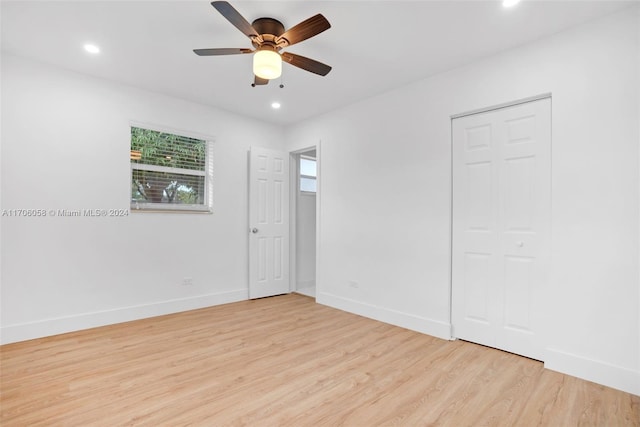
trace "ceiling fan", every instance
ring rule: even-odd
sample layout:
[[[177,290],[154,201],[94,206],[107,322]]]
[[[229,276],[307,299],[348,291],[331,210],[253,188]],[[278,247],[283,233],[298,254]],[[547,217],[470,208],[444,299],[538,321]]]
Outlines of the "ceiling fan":
[[[209,56],[243,54],[254,53],[253,68],[255,78],[252,86],[268,84],[269,80],[277,78],[281,75],[282,61],[307,71],[323,76],[327,75],[331,71],[331,67],[315,60],[288,52],[281,52],[282,49],[315,36],[330,28],[330,24],[322,14],[318,14],[298,24],[286,31],[282,23],[272,18],[258,18],[250,24],[241,14],[226,1],[215,1],[210,4],[244,34],[251,39],[251,42],[255,49],[245,48],[227,48],[193,49],[198,56]]]

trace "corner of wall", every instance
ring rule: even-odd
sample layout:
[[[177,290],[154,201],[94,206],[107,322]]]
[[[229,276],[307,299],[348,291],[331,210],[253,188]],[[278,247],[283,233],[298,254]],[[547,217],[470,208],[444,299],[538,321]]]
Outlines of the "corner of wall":
[[[375,320],[404,328],[446,340],[451,340],[451,327],[450,323],[443,322],[394,310],[365,303],[323,292],[318,292],[315,302]]]

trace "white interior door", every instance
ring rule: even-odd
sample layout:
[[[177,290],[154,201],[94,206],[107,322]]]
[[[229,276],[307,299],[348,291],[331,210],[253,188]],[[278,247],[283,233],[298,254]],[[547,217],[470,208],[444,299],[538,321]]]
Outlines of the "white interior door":
[[[286,293],[290,292],[289,275],[289,173],[288,153],[260,148],[252,147],[250,151],[249,184],[249,298],[258,298]]]
[[[547,98],[513,106],[453,119],[453,233],[452,256],[452,319],[454,336],[543,361],[543,340],[541,328],[544,312],[543,294],[546,286],[549,254],[551,159],[551,100]]]

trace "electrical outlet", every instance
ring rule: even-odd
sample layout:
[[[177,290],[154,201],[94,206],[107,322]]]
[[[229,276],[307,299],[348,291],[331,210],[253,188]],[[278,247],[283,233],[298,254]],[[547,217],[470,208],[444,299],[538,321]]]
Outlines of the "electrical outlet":
[[[183,277],[182,285],[185,286],[192,286],[193,284],[193,279],[190,277],[185,277],[184,279]]]
[[[359,283],[356,281],[352,280],[348,282],[349,286],[352,288],[359,288]]]

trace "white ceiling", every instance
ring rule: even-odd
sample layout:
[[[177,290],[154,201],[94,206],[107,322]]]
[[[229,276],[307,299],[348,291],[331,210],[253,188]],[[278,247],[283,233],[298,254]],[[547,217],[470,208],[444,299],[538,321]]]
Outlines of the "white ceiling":
[[[251,48],[249,39],[227,21],[206,1],[2,1],[1,5],[1,41],[2,51],[61,66],[65,68],[216,107],[277,124],[290,124],[331,110],[548,35],[627,7],[638,1],[551,1],[525,0],[513,9],[504,9],[499,0],[453,1],[231,1],[232,5],[250,22],[264,16],[276,18],[288,28],[317,13],[321,13],[333,24],[330,30],[285,50],[321,61],[334,67],[329,75],[323,78],[283,63],[283,90],[274,81],[267,86],[252,88],[251,55],[200,57],[191,52],[195,48],[230,47]],[[100,46],[102,52],[95,57],[88,54],[81,48],[88,40]],[[273,100],[282,103],[280,111],[269,108]]]

